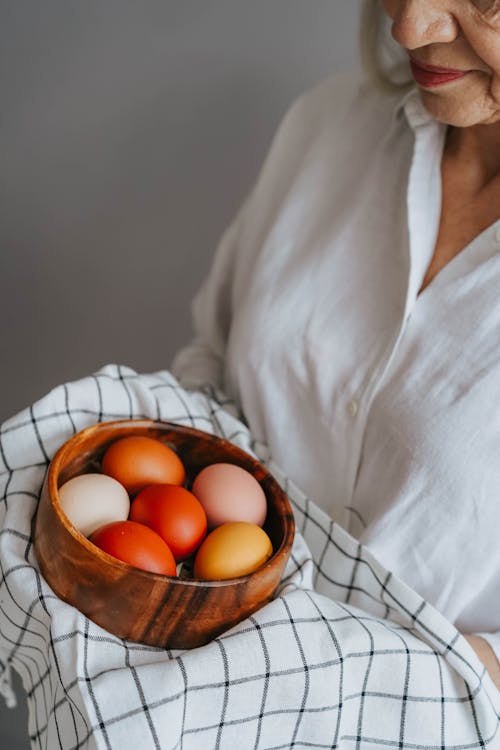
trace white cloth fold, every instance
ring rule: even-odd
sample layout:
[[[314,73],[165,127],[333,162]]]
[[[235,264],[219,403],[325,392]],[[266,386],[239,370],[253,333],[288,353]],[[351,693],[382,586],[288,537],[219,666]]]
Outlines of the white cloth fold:
[[[500,748],[500,695],[464,637],[428,603],[387,570],[369,552],[322,511],[281,473],[264,446],[256,443],[222,394],[187,391],[167,372],[139,375],[129,368],[110,365],[90,377],[59,387],[2,426],[0,435],[1,479],[0,508],[0,692],[7,696],[9,667],[19,672],[28,695],[30,737],[33,748],[104,748],[219,749],[337,748]],[[97,421],[145,416],[190,425],[225,437],[262,460],[285,489],[293,505],[298,528],[291,558],[276,598],[252,616],[206,646],[192,651],[173,652],[124,641],[107,633],[54,595],[39,573],[32,542],[33,522],[48,460],[71,434]]]

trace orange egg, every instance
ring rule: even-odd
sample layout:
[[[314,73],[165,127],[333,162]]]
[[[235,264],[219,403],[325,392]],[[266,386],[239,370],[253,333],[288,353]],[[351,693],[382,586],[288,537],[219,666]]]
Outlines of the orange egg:
[[[245,522],[229,522],[219,526],[210,533],[202,543],[196,555],[194,563],[194,577],[205,580],[217,580],[235,578],[254,572],[270,558],[273,552],[271,541],[266,533],[256,524]]]
[[[134,495],[147,485],[158,484],[168,484],[181,485],[185,479],[185,470],[181,461],[175,452],[159,441],[145,436],[130,436],[116,441],[109,446],[104,455],[102,462],[102,471],[120,482],[130,494]]]

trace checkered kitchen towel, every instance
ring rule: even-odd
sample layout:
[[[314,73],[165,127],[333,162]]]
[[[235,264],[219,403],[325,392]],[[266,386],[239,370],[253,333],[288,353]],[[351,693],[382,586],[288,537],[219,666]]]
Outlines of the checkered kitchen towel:
[[[56,748],[227,750],[298,748],[394,748],[431,749],[500,748],[500,695],[465,639],[435,609],[379,564],[371,554],[331,520],[283,476],[261,445],[256,445],[230,405],[211,393],[185,391],[168,371],[140,376],[128,368],[110,365],[91,377],[61,386],[2,426],[0,452],[1,485],[0,520],[0,686],[8,699],[10,667],[19,672],[28,695],[30,733],[32,748]],[[163,650],[123,641],[96,626],[75,609],[59,600],[41,577],[33,551],[33,520],[47,464],[59,446],[77,431],[97,421],[136,417],[162,419],[193,426],[222,436],[262,459],[287,491],[294,508],[299,531],[277,598],[245,621],[202,648],[184,652]]]

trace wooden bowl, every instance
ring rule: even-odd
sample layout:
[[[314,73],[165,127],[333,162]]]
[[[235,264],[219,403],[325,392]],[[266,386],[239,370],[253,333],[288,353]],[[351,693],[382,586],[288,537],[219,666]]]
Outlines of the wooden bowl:
[[[59,597],[75,607],[100,626],[119,637],[160,647],[185,649],[203,645],[247,617],[271,599],[278,585],[290,553],[294,535],[294,521],[289,501],[279,485],[260,463],[229,442],[201,431],[171,423],[148,420],[122,420],[96,424],[76,434],[59,449],[49,466],[37,514],[34,545],[41,571],[48,583]],[[184,463],[189,483],[200,470],[211,463],[222,462],[234,463],[249,471],[260,483],[267,497],[268,513],[264,528],[272,541],[274,552],[271,558],[254,573],[234,579],[217,581],[175,578],[138,569],[104,553],[74,528],[62,510],[57,489],[71,478],[82,473],[99,472],[101,459],[108,446],[117,439],[131,435],[142,435],[157,439],[173,448]]]

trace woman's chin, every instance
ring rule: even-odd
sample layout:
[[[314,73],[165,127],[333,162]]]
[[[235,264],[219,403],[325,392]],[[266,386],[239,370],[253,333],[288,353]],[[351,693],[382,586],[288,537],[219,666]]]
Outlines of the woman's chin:
[[[423,104],[430,114],[437,120],[451,126],[462,128],[483,124],[484,125],[500,121],[500,106],[494,106],[488,91],[477,85],[477,81],[467,80],[468,77],[438,87],[426,88],[419,85],[419,89]]]

